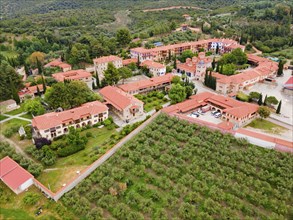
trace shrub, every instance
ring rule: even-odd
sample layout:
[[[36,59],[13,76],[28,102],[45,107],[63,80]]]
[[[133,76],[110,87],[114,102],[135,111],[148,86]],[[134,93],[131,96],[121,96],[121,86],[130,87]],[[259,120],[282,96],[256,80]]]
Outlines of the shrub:
[[[106,126],[112,125],[110,124],[112,123],[110,119],[109,118],[105,120],[101,123]]]
[[[41,197],[37,194],[36,193],[28,192],[23,198],[23,200],[22,200],[25,205],[35,205],[38,201],[40,198]]]
[[[8,138],[10,138],[13,134],[17,133],[20,127],[20,125],[13,125],[4,130],[3,135]]]
[[[92,137],[93,137],[93,134],[90,132],[86,132],[86,137],[89,137],[87,138]]]
[[[250,96],[247,95],[242,92],[238,92],[236,98],[236,99],[244,102],[248,102],[250,100]]]

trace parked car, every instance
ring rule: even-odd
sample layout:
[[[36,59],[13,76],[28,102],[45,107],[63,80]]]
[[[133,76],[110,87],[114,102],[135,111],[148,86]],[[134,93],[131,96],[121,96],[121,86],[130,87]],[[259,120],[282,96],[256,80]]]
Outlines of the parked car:
[[[210,113],[213,115],[214,115],[218,112],[215,110]]]
[[[204,113],[200,108],[197,112],[198,114],[203,115]]]
[[[223,115],[219,112],[218,112],[213,115],[217,118],[219,118]]]
[[[192,112],[192,115],[196,115],[194,116],[199,117],[199,113],[197,112]]]

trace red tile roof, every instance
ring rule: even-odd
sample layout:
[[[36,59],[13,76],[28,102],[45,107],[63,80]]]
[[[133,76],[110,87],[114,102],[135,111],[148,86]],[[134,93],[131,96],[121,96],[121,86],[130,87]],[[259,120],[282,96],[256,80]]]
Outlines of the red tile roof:
[[[7,156],[0,160],[0,178],[10,189],[15,190],[18,188],[24,183],[30,179],[33,178],[33,175],[31,174],[23,168],[17,163],[9,157]]]
[[[59,59],[55,59],[57,60],[54,60],[46,64],[44,67],[59,67],[63,69],[66,68],[71,68],[71,65],[63,62]]]
[[[285,88],[291,90],[293,90],[293,76],[291,76],[286,82],[284,85]]]
[[[93,62],[97,64],[112,62],[121,60],[122,63],[122,58],[121,58],[117,56],[111,55],[109,56],[105,56],[98,58],[93,59]]]
[[[150,78],[151,79],[142,80],[135,82],[121,85],[117,86],[123,90],[123,91],[127,92],[134,91],[160,85],[164,83],[169,83],[171,82],[173,77],[175,77],[171,74],[164,74],[166,75]]]
[[[98,101],[92,101],[94,102],[89,102],[82,105],[82,106],[61,112],[53,112],[49,113],[39,116],[34,117],[32,121],[32,126],[37,128],[40,130],[44,130],[55,127],[61,125],[66,121],[71,121],[79,119],[86,115],[93,115],[97,114],[102,113],[108,110],[108,107],[104,104]]]
[[[132,58],[123,60],[122,61],[123,66],[130,65],[128,64],[135,63],[135,65],[138,61],[138,59],[136,58]]]
[[[238,101],[232,98],[214,94],[209,92],[204,92],[196,95],[191,96],[189,100],[187,100],[181,103],[176,104],[163,109],[163,111],[167,113],[178,112],[187,112],[199,107],[199,106],[203,106],[207,104],[208,103],[215,104],[220,106],[224,109],[223,111],[236,117],[241,118],[253,113],[257,111],[259,106],[252,104]]]
[[[72,70],[65,72],[61,72],[53,74],[52,73],[52,77],[59,81],[63,82],[65,80],[77,80],[90,77],[93,76],[90,73],[82,69],[78,69],[80,70]]]
[[[154,68],[161,69],[166,67],[163,65],[163,64],[149,60],[146,60],[139,65],[141,66],[147,66],[147,68]]]
[[[25,88],[18,92],[18,94],[21,98],[22,97],[26,95],[33,95],[37,93],[37,87],[39,88],[40,92],[43,92],[43,84],[39,84],[34,86],[29,86]],[[27,85],[29,85],[28,83]]]
[[[137,105],[137,103],[143,104],[144,103],[131,95],[126,93],[120,89],[116,87],[112,86],[107,86],[103,88],[99,91],[99,92],[108,103],[112,105],[117,109],[122,110],[131,105]]]

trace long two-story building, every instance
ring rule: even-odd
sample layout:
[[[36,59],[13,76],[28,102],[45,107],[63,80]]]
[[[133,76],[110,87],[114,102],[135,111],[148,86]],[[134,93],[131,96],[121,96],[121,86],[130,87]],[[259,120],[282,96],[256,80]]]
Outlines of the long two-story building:
[[[117,68],[119,68],[123,67],[122,58],[121,58],[117,56],[111,55],[109,56],[105,56],[98,58],[93,59],[94,67],[95,71],[98,75],[98,76],[101,81],[104,77],[104,73],[107,69],[108,68],[108,64],[111,63]]]
[[[51,140],[56,137],[69,133],[69,127],[79,128],[84,127],[88,125],[90,126],[96,124],[105,120],[108,118],[108,107],[104,104],[98,101],[94,101],[92,102],[86,103],[79,107],[64,111],[60,112],[53,112],[49,113],[39,116],[34,117],[32,121],[33,133],[33,137],[41,137],[46,139]]]

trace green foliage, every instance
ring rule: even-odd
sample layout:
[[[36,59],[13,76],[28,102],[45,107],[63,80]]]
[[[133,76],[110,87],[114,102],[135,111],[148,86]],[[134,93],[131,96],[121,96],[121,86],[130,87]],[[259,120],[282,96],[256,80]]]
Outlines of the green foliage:
[[[181,84],[173,84],[168,94],[169,98],[171,99],[171,103],[173,104],[181,102],[185,100],[186,98],[186,89],[185,87],[180,85]]]
[[[181,77],[179,76],[175,76],[173,77],[171,82],[173,83],[171,84],[179,84],[181,81]]]
[[[267,96],[266,103],[269,105],[274,104],[272,105],[276,105],[280,102],[276,99],[277,98],[273,96],[269,96],[268,98]]]
[[[182,53],[180,57],[178,57],[178,60],[181,60],[179,61],[184,63],[185,62],[187,58],[191,58],[195,56],[195,54],[190,50],[186,50],[183,52]]]
[[[2,158],[6,156],[8,156],[14,160],[18,163],[25,169],[33,175],[35,176],[33,177],[38,177],[41,173],[43,169],[43,167],[39,164],[34,162],[33,160],[27,159],[21,155],[16,153],[13,147],[11,147],[8,143],[4,142],[0,142],[0,158]]]
[[[71,81],[67,83],[59,82],[55,84],[45,92],[45,100],[52,108],[57,109],[58,107],[62,107],[63,109],[67,109],[79,106],[84,103],[100,99],[95,93],[91,91],[85,83],[80,81]]]
[[[63,148],[59,148],[57,151],[57,155],[60,157],[65,157],[73,154],[79,151],[84,149],[87,142],[88,141],[86,137],[80,137],[79,132],[80,131],[78,131],[72,127],[70,127],[69,129],[69,133],[70,134],[66,135],[66,141],[67,145]]]
[[[207,72],[205,75],[204,81],[204,85],[214,90],[216,90],[216,78],[211,75],[211,73],[208,74]]]
[[[25,205],[34,205],[39,201],[40,197],[38,194],[30,192],[28,192],[23,198],[22,200]]]
[[[281,100],[278,105],[276,112],[278,114],[282,113],[281,112],[281,110],[282,100]]]
[[[118,69],[113,65],[114,64],[110,62],[109,64],[108,62],[108,66],[106,71],[104,71],[104,75],[105,77],[104,79],[108,86],[109,85],[113,85],[117,84],[120,78]]]
[[[283,74],[283,70],[285,62],[281,60],[282,61],[279,61],[277,73],[277,76],[282,76]]]
[[[130,68],[126,67],[122,67],[118,69],[119,74],[121,79],[123,79],[123,82],[125,78],[126,79],[132,76],[132,70]]]
[[[258,104],[260,107],[263,103],[263,98],[261,93],[258,100]]]
[[[7,100],[12,98],[15,99],[19,98],[17,94],[17,91],[22,87],[22,83],[21,78],[16,72],[13,67],[12,67],[5,61],[4,61],[0,63],[0,101],[2,101]]]
[[[246,93],[240,92],[238,92],[236,96],[236,100],[237,99],[244,102],[249,102],[250,98],[250,96],[245,94]]]
[[[130,31],[128,29],[124,28],[123,29],[119,29],[116,34],[116,38],[119,46],[120,45],[121,47],[125,47],[128,44],[130,43],[131,39]]]
[[[251,99],[259,100],[259,99],[261,95],[260,93],[252,91],[252,92],[249,93],[250,100]]]
[[[258,113],[262,119],[266,118],[270,116],[270,111],[268,107],[264,106],[260,106],[258,110]]]
[[[51,150],[52,149],[48,146],[46,145],[39,149],[38,149],[34,146],[32,146],[26,149],[26,152],[30,154],[35,158],[41,162],[46,166],[51,166],[55,164],[56,162],[57,157],[55,152]]]
[[[292,178],[291,169],[293,161],[291,155],[271,150],[253,146],[243,139],[235,139],[232,135],[222,133],[164,115],[160,115],[133,139],[129,141],[108,160],[94,171],[89,177],[72,190],[64,195],[61,200],[63,204],[81,218],[87,216],[93,206],[104,211],[97,211],[100,218],[109,218],[109,214],[115,218],[136,219],[146,218],[159,219],[168,219],[171,215],[173,219],[212,219],[265,218],[287,219],[290,212],[291,186]]]
[[[41,115],[45,113],[45,109],[41,103],[40,99],[38,98],[34,98],[36,99],[30,99],[25,101],[24,109],[29,113],[35,116]]]

